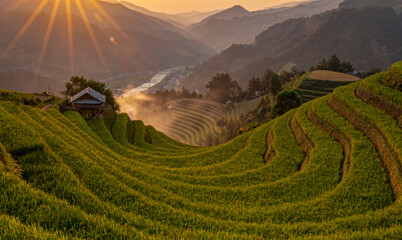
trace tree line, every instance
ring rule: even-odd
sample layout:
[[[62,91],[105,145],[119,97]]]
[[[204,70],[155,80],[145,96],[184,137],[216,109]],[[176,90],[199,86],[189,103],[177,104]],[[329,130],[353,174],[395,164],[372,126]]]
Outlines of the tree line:
[[[294,67],[289,71],[284,70],[279,74],[274,73],[271,69],[267,69],[263,76],[259,77],[254,77],[248,81],[248,85],[244,91],[236,81],[232,79],[229,73],[218,73],[210,80],[206,86],[208,90],[206,97],[210,100],[223,104],[228,103],[238,103],[247,100],[251,100],[265,96],[268,94],[275,96],[284,89],[282,86],[296,77],[300,77],[306,72],[300,71]]]

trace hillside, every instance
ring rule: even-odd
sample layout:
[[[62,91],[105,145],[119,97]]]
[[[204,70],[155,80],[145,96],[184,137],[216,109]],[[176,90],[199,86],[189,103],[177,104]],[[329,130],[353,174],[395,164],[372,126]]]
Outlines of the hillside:
[[[55,79],[60,83],[67,81],[72,74],[89,76],[99,80],[116,75],[146,71],[152,71],[191,64],[195,64],[214,54],[212,50],[199,42],[186,38],[183,31],[164,21],[129,9],[120,4],[113,4],[104,2],[88,1],[82,1],[83,11],[72,1],[71,33],[69,33],[66,20],[66,6],[63,0],[60,5],[48,38],[45,34],[49,32],[45,26],[51,26],[52,19],[49,15],[52,11],[54,1],[49,1],[38,14],[32,14],[40,1],[32,0],[8,11],[2,12],[0,20],[0,50],[1,54],[0,71],[11,71],[22,70],[32,72],[37,72]],[[0,9],[6,9],[10,5],[10,1],[0,0]],[[26,79],[22,84],[29,84],[32,79]],[[27,25],[29,17],[35,21]],[[57,90],[61,91],[60,84],[56,84]],[[35,90],[42,91],[43,87]]]
[[[168,135],[168,136],[181,142],[193,145],[203,145],[205,142],[208,135],[217,135],[220,131],[217,121],[224,119],[233,120],[238,120],[242,114],[247,113],[257,107],[260,99],[227,105],[205,100],[195,99],[182,99],[167,103],[167,110],[164,116],[164,121],[158,126],[158,130]]]
[[[360,79],[351,75],[335,72],[322,70],[318,70],[306,74],[298,79],[292,84],[292,88],[296,90],[299,93],[303,100],[303,102],[307,102],[327,95],[332,93],[336,88],[350,84],[360,80]]]
[[[185,18],[189,20],[191,24],[198,23],[210,16],[220,12],[223,11],[220,9],[216,9],[216,10],[205,12],[195,11],[180,13],[176,14],[177,16]]]
[[[138,6],[133,4],[133,3],[125,1],[121,1],[120,3],[124,6],[132,10],[151,16],[158,18],[170,23],[175,26],[179,28],[183,28],[188,25],[191,24],[190,20],[179,16],[170,14],[162,13],[151,11],[143,7]]]
[[[152,238],[179,239],[399,239],[402,231],[402,174],[401,170],[402,148],[401,112],[402,106],[401,93],[381,83],[393,79],[399,82],[402,76],[402,61],[389,71],[338,89],[332,95],[317,99],[223,145],[211,148],[193,147],[176,142],[137,121],[131,122],[125,113],[118,115],[110,133],[101,119],[85,120],[75,112],[61,113],[55,110],[43,111],[39,109],[1,101],[0,108],[0,239],[148,239]]]
[[[402,8],[402,2],[399,0],[346,0],[340,4],[340,8],[362,8],[375,6],[380,7],[393,7],[397,12],[401,12]]]
[[[282,7],[250,12],[240,6],[236,6],[211,16],[201,22],[189,26],[187,30],[203,42],[219,51],[221,51],[229,47],[233,44],[249,44],[253,42],[256,36],[270,27],[277,23],[280,23],[293,18],[306,17],[321,13],[325,11],[337,8],[339,4],[342,0],[320,0],[316,1],[303,3],[290,7]],[[215,36],[212,38],[209,36]]]
[[[133,4],[133,3],[125,1],[121,1],[120,3],[128,8],[141,13],[161,19],[170,23],[177,27],[182,28],[187,27],[187,26],[201,21],[206,18],[219,12],[220,12],[220,10],[216,10],[209,12],[201,12],[195,11],[183,13],[175,14],[169,14],[158,12],[151,11],[143,7],[138,6]]]
[[[365,8],[363,9],[349,9],[335,10],[308,18],[293,19],[273,26],[256,37],[256,41],[251,45],[234,45],[224,51],[201,64],[187,80],[184,85],[188,87],[202,90],[213,75],[219,72],[228,72],[244,87],[249,79],[255,76],[260,76],[269,68],[278,72],[282,67],[291,63],[300,69],[306,69],[324,58],[328,58],[334,54],[349,61],[355,66],[356,70],[369,69],[374,66],[384,69],[390,66],[393,62],[398,61],[402,58],[402,50],[400,42],[402,38],[402,16],[396,14],[391,8]]]
[[[247,16],[251,14],[248,10],[243,7],[239,5],[235,5],[235,6],[217,13],[206,18],[201,22],[199,23],[201,24],[205,23],[213,19],[231,19],[236,17],[240,17]]]

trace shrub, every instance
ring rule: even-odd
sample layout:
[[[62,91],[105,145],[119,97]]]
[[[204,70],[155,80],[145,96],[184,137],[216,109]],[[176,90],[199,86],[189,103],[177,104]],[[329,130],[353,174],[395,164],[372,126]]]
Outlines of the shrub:
[[[283,91],[276,96],[275,98],[275,102],[271,112],[271,117],[276,116],[280,116],[292,109],[296,108],[302,105],[303,101],[300,95],[294,90],[290,91]]]

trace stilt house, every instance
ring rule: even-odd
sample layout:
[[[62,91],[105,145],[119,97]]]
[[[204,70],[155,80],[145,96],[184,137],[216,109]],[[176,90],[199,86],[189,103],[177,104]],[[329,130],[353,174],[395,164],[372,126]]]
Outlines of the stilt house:
[[[103,95],[89,87],[87,87],[87,88],[72,97],[69,103],[74,109],[78,111],[85,117],[92,117],[99,116],[101,113],[102,107],[104,107],[106,102],[106,96]]]

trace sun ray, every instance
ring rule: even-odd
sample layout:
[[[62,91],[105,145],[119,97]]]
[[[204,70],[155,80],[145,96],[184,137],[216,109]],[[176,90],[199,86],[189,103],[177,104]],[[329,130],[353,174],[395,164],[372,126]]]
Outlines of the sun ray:
[[[41,50],[39,57],[38,63],[37,64],[37,68],[39,68],[43,60],[45,54],[47,50],[47,48],[49,41],[53,28],[56,18],[57,12],[59,8],[60,2],[60,0],[55,0],[54,4],[50,17],[46,32],[44,38]]]
[[[143,59],[147,58],[146,55],[147,54],[140,54],[144,52],[143,51],[132,38],[128,35],[110,15],[98,4],[96,0],[89,0],[89,1],[98,11],[122,36],[129,42],[130,46],[134,48],[137,53],[141,55]],[[111,42],[116,45],[117,45],[118,42],[112,41]],[[111,38],[115,39],[112,35]]]
[[[0,60],[3,60],[8,54],[11,50],[25,33],[27,30],[36,19],[44,7],[45,7],[49,0],[42,0],[38,6],[34,11],[22,28],[17,35],[12,41],[9,46],[4,52],[2,55]]]
[[[71,71],[73,71],[75,63],[74,62],[74,50],[73,31],[72,17],[71,6],[71,0],[65,0],[66,8],[67,26],[68,40],[69,55],[70,63],[70,67]]]
[[[103,16],[108,20],[110,24],[124,36],[127,40],[132,41],[131,39],[124,31],[113,19],[98,3],[94,0],[89,0],[92,4],[101,14]]]
[[[107,71],[108,71],[107,65],[103,54],[95,35],[91,26],[84,8],[80,0],[75,0],[75,2],[82,18],[85,26],[86,27],[91,39],[93,43],[98,56],[99,57],[102,64],[103,64]]]

